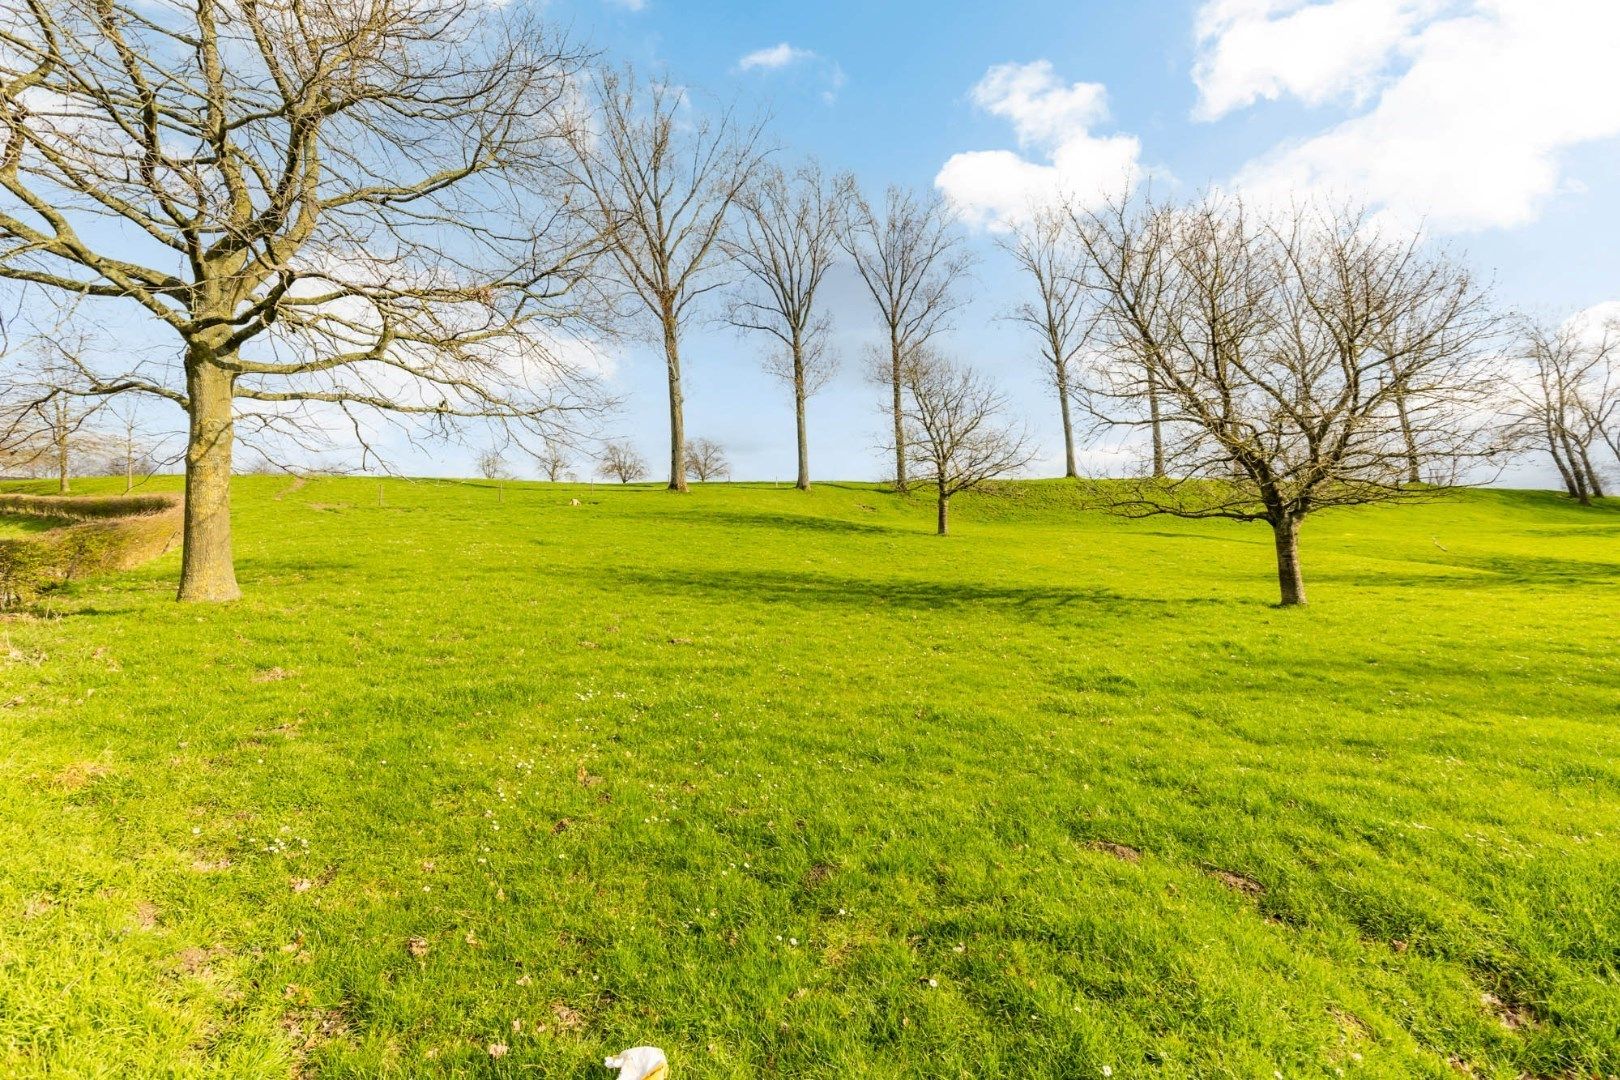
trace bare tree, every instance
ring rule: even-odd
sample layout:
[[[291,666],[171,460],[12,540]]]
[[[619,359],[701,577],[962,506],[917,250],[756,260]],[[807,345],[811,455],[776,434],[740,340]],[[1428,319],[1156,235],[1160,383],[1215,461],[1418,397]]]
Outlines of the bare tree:
[[[89,335],[73,321],[71,304],[56,312],[56,317],[44,320],[44,325],[30,324],[31,330],[13,363],[0,403],[0,444],[13,468],[31,473],[53,472],[57,479],[59,494],[69,494],[75,467],[104,451],[103,439],[95,424],[105,402],[78,394],[77,368],[91,347]]]
[[[1036,298],[1019,304],[1010,317],[1037,336],[1050,383],[1059,401],[1065,452],[1065,477],[1078,477],[1071,400],[1075,390],[1074,369],[1088,337],[1089,319],[1086,289],[1076,272],[1078,259],[1069,241],[1066,214],[1055,208],[1042,208],[1014,228],[1001,244],[1034,288]]]
[[[1104,357],[1090,396],[1114,409],[1110,422],[1142,427],[1150,384],[1161,391],[1169,476],[1102,488],[1116,513],[1265,521],[1273,529],[1282,605],[1306,603],[1297,539],[1304,517],[1321,509],[1416,497],[1423,491],[1408,484],[1410,453],[1416,453],[1436,488],[1458,483],[1467,467],[1493,452],[1486,408],[1495,376],[1485,346],[1498,327],[1484,296],[1467,271],[1443,254],[1426,253],[1417,238],[1386,236],[1363,213],[1307,209],[1268,222],[1248,213],[1240,201],[1209,198],[1188,207],[1114,207],[1080,217],[1076,239],[1087,255],[1086,278],[1102,310],[1098,328]],[[1404,394],[1404,423],[1395,401]]]
[[[544,479],[550,482],[560,482],[568,477],[572,463],[567,447],[555,440],[546,440],[532,453]]]
[[[510,477],[510,472],[505,457],[500,450],[492,448],[481,451],[477,456],[476,465],[479,476],[488,480],[499,481]]]
[[[687,443],[685,455],[688,477],[703,482],[726,479],[731,475],[731,468],[722,445],[712,439],[700,438]]]
[[[162,452],[163,440],[152,431],[132,396],[112,399],[104,409],[102,442],[109,470],[124,477],[126,495],[133,490],[137,474],[144,478],[153,475],[167,464],[172,464],[172,459],[166,460]]]
[[[1520,444],[1537,446],[1551,457],[1568,494],[1584,505],[1604,495],[1601,477],[1591,458],[1594,446],[1608,446],[1620,459],[1620,368],[1620,332],[1612,325],[1591,326],[1577,318],[1554,328],[1526,321],[1519,330],[1519,350],[1524,366],[1519,378],[1508,381],[1512,422],[1510,430]]]
[[[908,485],[908,461],[903,416],[903,385],[906,360],[947,327],[950,314],[965,301],[960,285],[974,262],[964,247],[949,206],[936,194],[922,196],[894,185],[887,189],[881,218],[859,193],[853,194],[848,226],[841,239],[876,306],[887,334],[880,374],[889,387],[897,489],[904,492]]]
[[[759,165],[760,124],[741,123],[728,111],[713,119],[691,119],[684,90],[662,82],[642,82],[629,70],[599,72],[594,82],[594,124],[576,124],[572,140],[575,155],[571,179],[597,211],[630,303],[652,321],[665,354],[670,420],[670,489],[686,491],[684,408],[680,338],[697,301],[724,282],[714,272],[722,229],[737,197]]]
[[[628,443],[615,441],[604,444],[598,462],[598,474],[604,478],[616,480],[622,484],[626,484],[642,479],[648,472],[647,462]]]
[[[510,8],[453,0],[283,0],[155,6],[136,0],[42,0],[0,13],[0,276],[97,301],[136,308],[179,343],[176,362],[122,367],[105,356],[83,366],[75,393],[96,397],[137,390],[174,402],[189,416],[181,600],[221,601],[240,595],[232,564],[229,503],[232,445],[239,419],[296,440],[327,429],[349,430],[367,446],[357,410],[415,417],[414,432],[440,436],[470,418],[544,435],[599,405],[593,382],[546,345],[561,323],[589,310],[576,289],[602,243],[552,191],[567,145],[567,102],[584,57]]]
[[[837,367],[826,346],[830,319],[817,306],[818,291],[836,256],[849,186],[845,181],[829,181],[813,163],[788,175],[776,166],[767,166],[739,196],[735,226],[723,240],[728,255],[746,272],[746,283],[733,299],[728,317],[734,326],[771,335],[778,345],[767,357],[765,370],[789,383],[793,394],[797,444],[797,488],[807,491],[811,486],[806,425],[806,401],[826,384]]]
[[[905,396],[902,413],[908,460],[915,480],[935,487],[938,535],[948,535],[950,498],[1025,466],[1032,458],[1026,435],[1001,422],[1007,406],[1001,394],[979,374],[926,347],[913,352],[904,365],[902,375]]]

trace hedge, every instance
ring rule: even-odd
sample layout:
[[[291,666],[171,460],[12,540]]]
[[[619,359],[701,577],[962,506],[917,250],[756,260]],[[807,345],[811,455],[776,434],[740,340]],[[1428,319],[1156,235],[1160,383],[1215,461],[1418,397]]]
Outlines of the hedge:
[[[0,512],[31,514],[74,520],[74,524],[28,536],[0,538],[0,608],[11,608],[28,602],[57,584],[93,574],[131,568],[169,551],[181,538],[182,504],[179,496],[160,494],[115,497],[71,497],[0,495]]]

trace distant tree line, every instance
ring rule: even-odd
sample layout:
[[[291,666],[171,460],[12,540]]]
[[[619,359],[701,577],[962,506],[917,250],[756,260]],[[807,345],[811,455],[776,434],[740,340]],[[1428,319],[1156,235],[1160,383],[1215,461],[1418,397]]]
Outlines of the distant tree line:
[[[599,438],[601,421],[617,404],[580,346],[633,334],[657,346],[667,378],[669,489],[730,476],[724,448],[686,432],[686,337],[698,316],[718,313],[762,347],[762,366],[788,390],[799,489],[813,483],[807,410],[836,370],[825,282],[839,263],[857,280],[878,328],[865,365],[880,390],[895,488],[932,492],[944,535],[953,496],[1030,466],[1032,443],[984,372],[950,355],[945,342],[969,298],[974,262],[952,209],[937,195],[893,187],[870,199],[852,176],[774,159],[760,120],[704,106],[667,79],[605,67],[524,6],[267,0],[244,7],[150,5],[142,0],[39,0],[1,15],[0,280],[60,315],[52,333],[8,336],[0,409],[0,466],[68,477],[95,459],[133,484],[161,456],[139,413],[108,411],[136,394],[180,410],[187,499],[179,598],[211,602],[237,597],[228,511],[233,448],[239,439],[283,440],[299,450],[353,444],[368,462],[390,422],[417,439],[493,438],[476,467],[496,479],[526,458],[550,481],[585,470],[627,484],[650,473],[632,444]],[[1080,477],[1084,441],[1109,434],[1142,453],[1128,477],[1090,483],[1087,498],[1113,514],[1227,518],[1267,523],[1274,535],[1282,602],[1304,603],[1300,526],[1320,508],[1424,497],[1527,450],[1549,455],[1571,497],[1586,503],[1605,494],[1604,463],[1620,457],[1620,381],[1614,328],[1509,322],[1460,261],[1351,209],[1315,205],[1262,209],[1225,196],[1163,202],[1139,191],[1102,204],[1062,199],[1034,208],[1000,239],[1028,297],[1013,310],[1057,402],[1066,477]],[[75,336],[119,308],[140,313],[165,342],[159,358]]]

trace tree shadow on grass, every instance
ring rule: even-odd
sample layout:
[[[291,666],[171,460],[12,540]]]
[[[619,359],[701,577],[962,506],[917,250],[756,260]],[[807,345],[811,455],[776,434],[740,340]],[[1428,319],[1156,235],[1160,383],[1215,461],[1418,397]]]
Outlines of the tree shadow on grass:
[[[734,602],[784,603],[809,608],[838,608],[881,609],[885,607],[926,610],[978,607],[1010,609],[1024,616],[1057,614],[1083,607],[1113,613],[1171,613],[1178,607],[1224,603],[1211,597],[1163,598],[1131,597],[1101,588],[1078,589],[1006,586],[975,582],[853,578],[801,572],[743,570],[683,571],[667,575],[632,569],[602,571],[622,586],[666,594]]]
[[[908,528],[884,524],[852,521],[826,517],[755,511],[727,511],[716,512],[715,518],[729,525],[778,529],[790,529],[837,534],[864,534],[871,535],[924,534],[925,530],[920,526]],[[931,527],[926,534],[932,535]]]
[[[1325,572],[1309,575],[1309,579],[1365,586],[1404,586],[1488,589],[1522,585],[1587,586],[1620,583],[1620,564],[1538,556],[1491,556],[1422,563],[1437,569],[1433,574],[1358,572]]]

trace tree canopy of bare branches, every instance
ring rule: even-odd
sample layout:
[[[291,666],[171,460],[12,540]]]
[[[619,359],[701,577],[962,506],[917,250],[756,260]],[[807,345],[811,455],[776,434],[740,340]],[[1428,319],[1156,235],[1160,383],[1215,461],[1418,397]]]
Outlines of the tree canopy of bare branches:
[[[1315,510],[1413,497],[1420,491],[1408,482],[1414,455],[1435,488],[1456,484],[1465,468],[1493,451],[1487,405],[1497,373],[1487,348],[1499,328],[1484,292],[1465,269],[1443,254],[1426,253],[1419,238],[1388,236],[1361,212],[1308,208],[1262,217],[1239,202],[1211,197],[1186,207],[1123,204],[1073,215],[1085,280],[1099,307],[1098,343],[1103,355],[1088,393],[1117,425],[1145,426],[1150,390],[1163,400],[1168,477],[1106,486],[1112,508],[1124,514],[1167,514],[1268,522],[1274,531],[1281,602],[1291,606],[1307,600],[1297,551],[1300,523]]]
[[[603,445],[598,461],[598,475],[606,479],[616,480],[622,484],[627,484],[641,479],[647,474],[648,468],[646,461],[630,444],[620,441],[611,441]]]
[[[564,427],[600,403],[592,382],[545,343],[587,308],[578,289],[602,241],[561,200],[549,201],[567,145],[567,97],[585,58],[512,9],[455,0],[261,0],[245,4],[150,5],[136,0],[40,0],[0,13],[0,276],[111,305],[134,306],[171,337],[177,359],[165,368],[121,367],[109,357],[82,366],[71,392],[90,398],[137,390],[175,402],[189,416],[182,600],[229,600],[239,595],[231,554],[229,484],[235,423],[245,416],[296,439],[325,424],[367,436],[359,411],[407,414],[429,435],[474,418],[542,433]]]
[[[760,125],[741,122],[730,112],[694,121],[685,114],[686,94],[678,87],[638,79],[633,72],[601,71],[594,80],[593,120],[574,126],[572,182],[597,213],[630,305],[653,323],[665,356],[670,420],[670,489],[686,491],[684,407],[680,337],[700,299],[725,281],[715,270],[721,235],[733,205],[759,166]]]
[[[1591,325],[1576,318],[1553,328],[1528,321],[1520,327],[1518,351],[1523,367],[1517,379],[1508,380],[1511,433],[1521,445],[1536,446],[1551,457],[1569,496],[1586,505],[1605,492],[1592,452],[1606,448],[1620,461],[1620,329],[1611,324]]]
[[[689,478],[702,482],[727,479],[731,474],[731,467],[723,446],[713,439],[700,438],[689,442],[686,449],[686,464]]]
[[[727,253],[745,271],[745,280],[730,304],[729,319],[738,328],[767,334],[777,342],[766,361],[766,371],[786,381],[792,389],[796,426],[797,488],[807,491],[811,486],[806,425],[806,400],[825,386],[837,366],[826,345],[830,320],[818,304],[818,291],[838,252],[850,182],[825,178],[818,167],[809,163],[789,175],[776,166],[766,166],[740,194],[735,224],[724,240]]]
[[[1016,306],[1010,317],[1038,340],[1047,375],[1059,402],[1065,453],[1065,477],[1078,477],[1071,399],[1076,389],[1074,370],[1088,338],[1090,314],[1087,303],[1088,294],[1076,271],[1079,261],[1069,241],[1068,219],[1057,207],[1043,207],[1016,225],[1001,243],[1034,291],[1035,297]]]
[[[902,415],[910,474],[916,482],[934,487],[936,495],[938,536],[948,535],[950,498],[1023,467],[1033,458],[1026,435],[1005,423],[1006,402],[998,390],[980,374],[949,359],[930,347],[913,350],[903,366],[902,379],[905,392]]]
[[[555,440],[545,440],[531,454],[539,468],[542,478],[550,482],[559,482],[568,478],[572,465],[571,455],[567,447]]]
[[[857,193],[852,196],[848,225],[841,239],[876,307],[887,335],[880,363],[883,379],[889,387],[897,489],[905,491],[909,483],[905,425],[903,419],[904,369],[908,358],[947,328],[951,314],[965,302],[962,284],[973,264],[947,203],[937,195],[922,196],[895,185],[886,190],[882,215]]]

